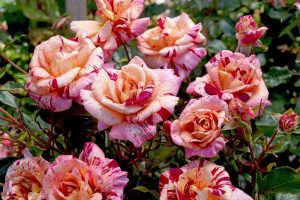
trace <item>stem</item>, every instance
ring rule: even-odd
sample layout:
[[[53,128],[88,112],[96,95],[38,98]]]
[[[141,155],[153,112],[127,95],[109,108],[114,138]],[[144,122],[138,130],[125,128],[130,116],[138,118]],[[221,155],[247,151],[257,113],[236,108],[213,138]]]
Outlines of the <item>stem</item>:
[[[6,115],[9,119],[13,121],[14,124],[19,125],[20,125],[19,121],[17,120],[9,113],[1,107],[0,108],[0,112]]]
[[[269,150],[270,147],[275,138],[279,132],[277,129],[272,136],[272,137],[268,143],[265,149],[262,151],[257,160],[259,164],[261,162],[265,155]]]
[[[1,53],[0,52],[0,57],[1,57],[5,60],[15,68],[24,74],[28,75],[26,74],[29,74],[24,70],[21,68],[11,60],[7,57]]]
[[[251,140],[248,145],[249,145],[250,155],[251,153],[251,159],[253,163],[251,166],[251,190],[252,196],[254,199],[255,193],[255,189],[257,178],[257,172],[259,168],[259,167],[256,160],[253,147],[252,144]]]
[[[130,59],[131,60],[128,50],[125,43],[124,45],[123,43],[123,46],[125,50],[126,55],[129,63]]]
[[[4,117],[0,116],[0,120],[1,119],[8,122],[13,123],[14,123],[12,120]]]

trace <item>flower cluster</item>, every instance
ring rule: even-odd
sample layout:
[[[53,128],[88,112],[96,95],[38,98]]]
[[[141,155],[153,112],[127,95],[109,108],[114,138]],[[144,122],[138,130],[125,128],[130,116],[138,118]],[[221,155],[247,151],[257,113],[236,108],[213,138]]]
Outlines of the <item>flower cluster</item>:
[[[55,36],[37,46],[30,63],[29,77],[26,86],[27,92],[42,108],[57,112],[69,109],[74,102],[82,105],[87,112],[98,121],[97,127],[100,132],[109,129],[109,139],[129,140],[135,147],[140,148],[145,142],[154,138],[157,133],[157,124],[166,120],[172,115],[179,100],[177,94],[183,81],[206,54],[205,48],[198,46],[206,44],[206,39],[201,32],[202,27],[201,23],[194,23],[185,12],[174,18],[162,17],[157,20],[158,26],[146,31],[150,18],[139,18],[144,8],[144,0],[96,0],[100,21],[72,21],[71,28],[77,35],[71,40],[60,36]],[[197,99],[190,99],[178,118],[165,124],[174,143],[185,148],[186,158],[197,157],[208,158],[215,157],[225,146],[227,141],[222,132],[222,127],[234,119],[249,121],[262,114],[263,109],[270,104],[268,97],[269,93],[262,78],[262,72],[259,60],[255,55],[245,55],[241,53],[222,50],[205,65],[207,73],[190,83],[186,91]],[[40,157],[33,158],[29,155],[13,164],[7,174],[2,199],[18,198],[41,199],[122,199],[123,190],[128,181],[126,172],[122,172],[116,161],[106,158],[99,147],[92,143],[87,143],[78,159],[70,155],[59,155],[51,165]],[[161,199],[240,199],[247,200],[251,198],[231,184],[228,173],[223,168],[209,161],[198,159],[180,168],[168,170],[161,175],[160,182]],[[260,29],[250,15],[241,17],[236,27],[239,46],[256,45],[266,30],[265,26]],[[125,65],[118,69],[109,64],[115,51],[122,45],[136,37],[142,58],[136,56]],[[297,120],[294,115],[287,114],[282,116],[280,128],[285,131],[293,129]]]
[[[46,161],[41,157],[33,157],[27,150],[24,154],[25,158],[17,161],[10,166],[7,172],[2,196],[2,200],[17,199],[29,199],[36,200],[49,199],[53,200],[68,199],[89,199],[93,200],[108,199],[122,199],[123,195],[123,190],[128,181],[127,172],[122,171],[115,160],[105,158],[105,156],[101,149],[96,145],[92,143],[86,143],[84,148],[78,159],[71,155],[64,155],[58,156],[52,164]]]

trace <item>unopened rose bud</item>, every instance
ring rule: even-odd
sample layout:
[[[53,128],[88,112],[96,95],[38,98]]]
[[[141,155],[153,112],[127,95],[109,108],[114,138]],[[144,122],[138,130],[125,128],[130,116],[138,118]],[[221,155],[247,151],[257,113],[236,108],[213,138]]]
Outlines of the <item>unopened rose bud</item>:
[[[246,121],[250,120],[255,118],[254,112],[252,110],[248,105],[237,98],[234,98],[234,99],[230,101],[229,106],[230,111],[234,117],[239,117],[241,120]]]
[[[266,27],[262,27],[258,28],[257,24],[251,15],[246,15],[248,16],[243,16],[241,17],[236,25],[236,37],[239,42],[239,45],[244,46],[261,45],[261,43],[259,40],[265,33],[268,28]]]
[[[299,123],[299,116],[298,114],[294,112],[291,109],[285,112],[285,113],[281,115],[279,122],[279,127],[281,131],[286,132],[290,132],[295,129],[298,125]]]

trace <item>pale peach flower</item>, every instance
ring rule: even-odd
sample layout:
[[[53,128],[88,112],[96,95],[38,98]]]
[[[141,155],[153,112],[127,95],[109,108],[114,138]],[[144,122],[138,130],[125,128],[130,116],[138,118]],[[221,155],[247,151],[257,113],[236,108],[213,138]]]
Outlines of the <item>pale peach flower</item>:
[[[240,45],[242,46],[246,46],[251,45],[260,46],[261,44],[261,42],[259,40],[265,33],[268,28],[266,27],[262,27],[258,28],[257,24],[251,15],[241,16],[236,26],[236,37],[238,40]]]
[[[236,53],[226,50],[222,50],[209,61],[205,66],[208,74],[198,78],[188,86],[187,91],[190,94],[197,96],[218,95],[222,99],[228,102],[234,98],[238,98],[239,99],[250,107],[259,106],[261,111],[266,106],[270,104],[268,100],[269,93],[262,78],[262,73],[260,63],[257,57],[254,55],[247,57],[240,53]]]
[[[178,119],[174,121],[171,125],[171,136],[174,143],[180,146],[185,147],[186,157],[191,157],[196,155],[203,157],[212,157],[216,156],[218,152],[224,148],[226,142],[221,132],[221,127],[226,121],[229,116],[228,109],[228,105],[222,100],[221,100],[216,96],[206,96],[197,100],[193,99],[189,101],[187,105],[180,115]]]
[[[199,48],[198,45],[206,43],[206,38],[199,32],[203,29],[201,23],[195,24],[189,17],[186,13],[182,13],[181,15],[174,18],[164,17],[159,18],[157,22],[158,26],[147,31],[138,37],[138,49],[145,55],[144,59],[147,65],[152,68],[170,68],[174,70],[175,75],[185,78],[189,75],[190,71],[194,69],[202,58],[206,55],[206,50],[203,48]]]
[[[160,177],[159,183],[160,195],[160,200],[182,200],[186,199],[193,200],[251,200],[253,199],[245,193],[239,189],[234,187],[230,181],[229,175],[222,166],[218,166],[212,162],[204,160],[196,160],[191,162],[180,168],[174,168],[164,172]]]
[[[123,199],[123,190],[128,181],[127,176],[127,172],[122,171],[115,160],[105,158],[105,156],[101,149],[96,144],[90,143],[86,143],[84,149],[81,153],[78,159],[70,155],[64,155],[58,156],[55,160],[49,167],[44,179],[42,193],[44,199],[55,200],[100,200],[104,199],[111,200],[119,200]]]
[[[29,96],[35,100],[42,108],[51,110],[57,112],[69,109],[72,104],[72,100],[78,100],[79,94],[81,89],[86,88],[90,85],[98,71],[102,67],[104,60],[101,48],[96,48],[92,41],[83,35],[79,35],[78,41],[73,41],[60,36],[55,36],[37,46],[30,63],[29,77],[25,87]]]
[[[294,112],[290,109],[281,115],[279,121],[279,127],[281,131],[286,132],[290,132],[294,130],[298,125],[300,123],[300,119],[298,114]]]
[[[27,148],[24,159],[18,160],[11,165],[8,170],[6,174],[4,188],[3,186],[2,199],[5,200],[20,199],[20,200],[24,199],[33,200],[41,200],[42,198],[41,192],[42,186],[42,182],[44,178],[45,173],[48,168],[49,164],[47,161],[40,157],[32,157]]]
[[[135,57],[127,65],[122,67],[121,70],[112,69],[106,70],[101,70],[92,85],[92,90],[82,90],[81,95],[82,103],[87,111],[93,116],[98,119],[98,127],[99,131],[112,127],[109,135],[111,139],[130,140],[136,147],[140,147],[144,141],[152,139],[156,133],[156,124],[168,118],[173,112],[178,100],[177,93],[181,83],[181,79],[173,74],[172,69],[149,69],[141,58]]]
[[[71,22],[71,30],[76,33],[84,32],[93,41],[96,46],[100,46],[104,52],[105,61],[110,60],[114,51],[121,45],[135,38],[144,32],[150,22],[150,18],[139,18],[144,8],[144,0],[96,0],[98,10],[97,14],[99,15],[100,19],[99,21],[92,21],[88,20],[82,21],[75,21]]]

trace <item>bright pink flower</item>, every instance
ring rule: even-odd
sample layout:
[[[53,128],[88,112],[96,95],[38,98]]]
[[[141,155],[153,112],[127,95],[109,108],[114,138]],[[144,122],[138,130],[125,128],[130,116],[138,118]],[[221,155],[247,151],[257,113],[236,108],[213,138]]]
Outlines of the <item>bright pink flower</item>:
[[[25,152],[25,158],[17,161],[12,164],[9,168],[6,174],[5,183],[3,188],[2,197],[3,200],[20,199],[41,200],[41,193],[42,183],[46,170],[48,169],[49,163],[40,157],[33,157],[29,154]]]
[[[42,192],[44,199],[58,200],[63,199],[71,200],[74,199],[83,200],[87,199],[94,200],[99,200],[103,199],[112,200],[121,200],[123,197],[123,190],[128,181],[127,176],[127,172],[122,171],[115,160],[105,158],[105,156],[101,149],[96,145],[92,143],[86,143],[84,149],[81,153],[78,159],[70,155],[64,155],[58,156],[55,160],[49,167],[44,179]]]
[[[14,148],[12,145],[13,145],[11,141],[5,139],[9,139],[9,135],[1,131],[0,132],[0,159],[3,158],[8,157],[6,156],[11,156],[13,152]]]
[[[178,100],[177,93],[179,89],[181,82],[180,78],[174,75],[172,70],[168,69],[149,69],[141,58],[135,57],[125,66],[120,70],[113,69],[109,70],[101,70],[92,85],[92,90],[82,90],[81,95],[82,103],[87,111],[93,116],[98,119],[98,127],[99,131],[112,127],[110,134],[110,138],[131,141],[136,147],[140,147],[144,141],[152,139],[156,133],[156,124],[168,118],[173,112]]]
[[[55,36],[37,46],[30,63],[29,77],[25,87],[29,96],[35,100],[42,108],[51,110],[57,112],[69,109],[72,104],[72,100],[77,100],[81,89],[86,88],[90,85],[98,71],[103,66],[103,53],[101,49],[95,47],[91,40],[80,34],[78,41],[69,40],[61,36]]]
[[[229,107],[229,109],[233,117],[236,117],[244,121],[248,121],[255,118],[255,115],[252,109],[245,103],[239,99],[237,98],[235,98],[231,100],[228,105]]]
[[[171,136],[174,143],[181,146],[185,146],[186,156],[187,158],[197,155],[203,157],[212,157],[216,156],[219,151],[224,148],[225,144],[225,140],[221,132],[221,127],[229,116],[228,109],[228,105],[222,100],[221,100],[216,96],[205,96],[198,100],[192,99],[187,105],[180,115],[180,117],[172,123],[171,128]]]
[[[142,18],[138,19],[142,12],[144,8],[144,0],[95,0],[98,8],[98,14],[100,18],[100,21],[75,21],[71,22],[71,30],[77,33],[83,32],[89,36],[92,40],[96,46],[100,46],[104,52],[105,61],[110,60],[113,53],[119,46],[135,38],[144,32],[150,22],[150,18]]]
[[[206,55],[206,50],[203,48],[198,48],[199,45],[205,43],[206,39],[200,32],[202,28],[201,23],[195,24],[189,17],[186,13],[182,13],[181,15],[174,18],[164,17],[157,19],[158,26],[147,31],[138,37],[138,49],[145,55],[144,59],[148,66],[152,68],[169,68],[173,69],[176,75],[185,78],[189,75],[190,71],[194,69],[201,59],[203,57]]]
[[[258,28],[256,23],[252,16],[250,15],[246,15],[248,16],[243,16],[241,17],[236,25],[236,38],[238,39],[239,43],[241,46],[256,45],[260,43],[259,39],[263,36],[268,28],[266,27],[264,27]]]
[[[284,132],[290,132],[296,128],[300,122],[300,119],[298,114],[294,112],[291,109],[282,114],[279,120],[279,128]]]
[[[229,175],[222,166],[218,166],[212,162],[204,160],[200,161],[199,160],[195,160],[180,168],[176,168],[168,170],[161,174],[159,183],[160,195],[160,200],[203,200],[217,200],[252,200],[252,198],[242,191],[235,187],[231,184]]]
[[[198,78],[188,86],[187,93],[197,96],[218,95],[222,99],[228,102],[234,98],[237,98],[246,103],[250,107],[259,106],[261,111],[262,109],[269,104],[268,97],[269,93],[262,78],[262,73],[259,60],[253,55],[247,57],[240,53],[236,53],[226,50],[222,50],[216,55],[205,65],[208,74]]]

